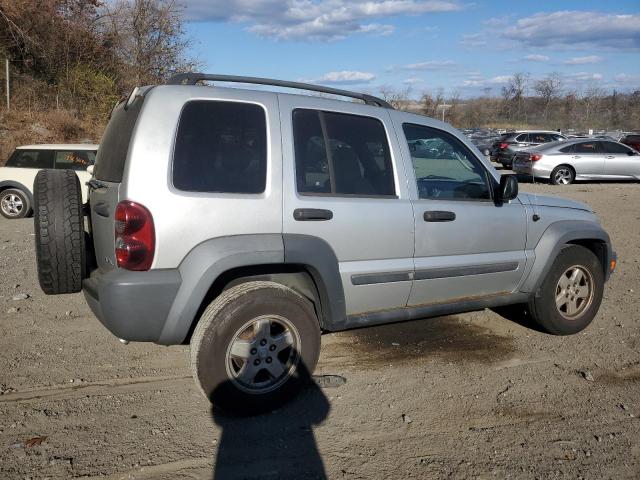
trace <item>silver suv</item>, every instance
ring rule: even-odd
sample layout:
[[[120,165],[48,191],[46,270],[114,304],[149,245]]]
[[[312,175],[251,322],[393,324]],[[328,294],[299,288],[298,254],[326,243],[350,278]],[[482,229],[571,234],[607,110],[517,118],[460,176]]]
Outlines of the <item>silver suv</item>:
[[[616,263],[610,240],[588,205],[556,198],[518,194],[515,176],[501,176],[464,136],[444,122],[395,110],[382,100],[367,95],[311,85],[263,79],[182,73],[166,85],[138,88],[114,110],[100,146],[88,204],[83,209],[77,177],[71,172],[44,170],[36,180],[36,245],[41,287],[49,295],[82,291],[97,318],[122,341],[148,341],[166,345],[190,342],[193,375],[206,397],[224,409],[256,412],[273,408],[291,396],[314,370],[319,356],[320,333],[487,308],[501,309],[503,313],[525,313],[548,332],[561,335],[579,332],[592,321],[602,301],[603,287]],[[202,80],[265,84],[318,91],[360,99],[363,103],[275,92],[197,85]]]

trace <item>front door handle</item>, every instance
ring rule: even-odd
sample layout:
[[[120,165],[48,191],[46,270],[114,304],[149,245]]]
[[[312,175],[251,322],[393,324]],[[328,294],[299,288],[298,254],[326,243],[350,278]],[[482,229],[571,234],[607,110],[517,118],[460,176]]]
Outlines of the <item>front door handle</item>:
[[[425,222],[442,222],[453,221],[457,218],[454,212],[446,211],[425,211],[423,217]]]
[[[333,219],[333,211],[324,209],[304,208],[294,209],[293,216],[296,221],[325,221]]]
[[[613,159],[616,158],[612,155],[608,155],[604,158],[609,159]]]

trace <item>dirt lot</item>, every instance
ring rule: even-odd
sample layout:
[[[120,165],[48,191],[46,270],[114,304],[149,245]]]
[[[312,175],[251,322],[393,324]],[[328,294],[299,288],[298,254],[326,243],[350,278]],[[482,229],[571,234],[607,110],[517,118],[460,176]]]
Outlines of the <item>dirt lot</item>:
[[[165,347],[143,344],[122,345],[93,318],[81,295],[47,297],[38,289],[34,263],[32,220],[0,221],[0,468],[0,478],[211,478],[333,478],[365,479],[378,478],[640,478],[640,184],[580,184],[562,188],[528,184],[523,190],[557,194],[591,203],[611,235],[619,257],[618,271],[607,285],[602,308],[594,323],[580,335],[560,338],[536,332],[488,311],[325,335],[317,374],[343,375],[346,385],[310,389],[288,406],[269,415],[250,419],[228,418],[213,413],[189,376],[187,347]],[[29,299],[13,300],[19,294],[29,294]],[[39,436],[47,437],[30,443],[24,441]]]

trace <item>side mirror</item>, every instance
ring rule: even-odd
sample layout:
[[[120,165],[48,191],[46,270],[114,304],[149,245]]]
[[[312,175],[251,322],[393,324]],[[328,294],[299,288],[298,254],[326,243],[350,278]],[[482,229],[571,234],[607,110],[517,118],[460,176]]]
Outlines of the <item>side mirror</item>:
[[[500,179],[500,183],[499,188],[497,194],[497,200],[503,202],[509,201],[515,199],[518,194],[518,183],[516,175],[502,175]]]
[[[89,165],[86,170],[89,174],[93,176],[94,170],[94,165]]]
[[[635,151],[631,151],[631,150],[627,152],[627,155],[630,156],[640,155],[640,153],[639,153]]]

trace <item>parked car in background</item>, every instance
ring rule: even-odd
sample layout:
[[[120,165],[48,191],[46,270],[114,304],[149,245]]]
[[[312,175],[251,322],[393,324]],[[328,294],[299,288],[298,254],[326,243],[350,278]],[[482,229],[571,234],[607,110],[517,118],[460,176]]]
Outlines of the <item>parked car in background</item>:
[[[619,142],[603,140],[586,139],[575,139],[543,145],[516,153],[513,169],[516,173],[530,175],[540,178],[549,179],[552,184],[571,184],[574,180],[617,179],[635,179],[640,180],[640,153]]]
[[[87,168],[94,165],[98,145],[92,144],[44,144],[42,145],[30,145],[17,147],[6,163],[5,167],[0,167],[0,212],[4,217],[12,219],[25,217],[30,214],[33,206],[33,182],[39,170],[44,169],[70,169],[75,170],[81,182],[83,194],[83,201],[87,200],[85,182],[92,178]]]
[[[522,130],[505,133],[493,143],[490,152],[490,160],[502,164],[504,168],[511,169],[515,154],[523,149],[537,146],[543,144],[557,141],[566,140],[566,136],[554,131],[526,131]]]
[[[640,134],[630,134],[621,138],[620,142],[640,152]]]

